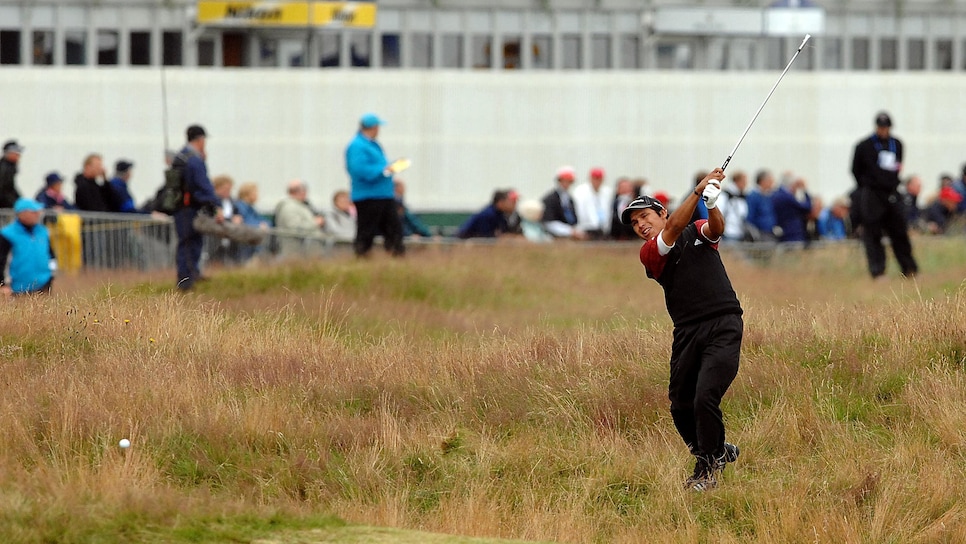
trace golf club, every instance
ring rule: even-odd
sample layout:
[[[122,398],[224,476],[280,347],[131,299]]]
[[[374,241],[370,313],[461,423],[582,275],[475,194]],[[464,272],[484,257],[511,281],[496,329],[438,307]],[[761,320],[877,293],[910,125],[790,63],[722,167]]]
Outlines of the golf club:
[[[784,76],[791,66],[810,38],[810,34],[806,34],[802,42],[771,89],[761,105],[735,145],[733,149],[724,162],[721,168],[725,170],[744,138],[763,109],[768,100],[772,95]]]

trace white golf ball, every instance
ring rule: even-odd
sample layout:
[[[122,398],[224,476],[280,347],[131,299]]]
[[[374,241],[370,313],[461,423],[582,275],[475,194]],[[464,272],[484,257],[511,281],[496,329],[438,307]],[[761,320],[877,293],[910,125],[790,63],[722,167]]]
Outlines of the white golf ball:
[[[119,446],[122,448],[128,448],[131,444],[129,440],[125,438],[126,439],[121,439],[119,442]]]

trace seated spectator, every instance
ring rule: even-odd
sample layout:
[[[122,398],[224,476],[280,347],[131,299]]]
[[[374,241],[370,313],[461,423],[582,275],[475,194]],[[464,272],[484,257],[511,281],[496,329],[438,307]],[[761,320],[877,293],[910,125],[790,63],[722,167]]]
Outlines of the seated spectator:
[[[614,198],[614,192],[604,184],[605,173],[603,168],[595,167],[590,170],[588,182],[579,184],[573,188],[572,195],[574,207],[577,219],[577,229],[582,231],[589,239],[600,240],[609,236],[612,218],[612,210],[611,205]]]
[[[482,210],[468,218],[458,230],[457,237],[462,239],[475,238],[492,238],[504,235],[508,232],[508,225],[507,218],[515,209],[515,199],[511,191],[497,190],[493,194],[490,204]]]
[[[543,220],[545,228],[556,238],[570,238],[584,241],[587,237],[585,233],[577,228],[577,218],[572,197],[569,191],[575,180],[575,170],[569,166],[562,166],[556,172],[554,188],[543,197],[542,201],[544,206]]]
[[[252,182],[247,182],[240,185],[237,192],[237,198],[233,201],[235,214],[241,218],[241,223],[248,226],[264,229],[268,227],[268,223],[256,210],[254,206],[258,199],[258,188],[256,184]]]
[[[925,216],[926,227],[929,233],[936,234],[942,234],[946,232],[949,227],[949,223],[957,214],[957,210],[959,206],[963,201],[963,197],[951,186],[943,186],[935,201],[926,209]]]
[[[329,212],[325,213],[325,225],[324,230],[328,234],[337,242],[347,242],[351,243],[355,240],[357,229],[357,219],[355,207],[352,202],[348,190],[337,190],[333,195],[332,203],[333,207]]]
[[[429,238],[432,234],[424,223],[415,215],[410,212],[404,201],[405,191],[405,184],[403,180],[396,179],[394,183],[395,198],[398,212],[402,225],[404,237],[417,236]]]
[[[307,202],[308,187],[301,179],[295,179],[290,182],[287,189],[288,196],[282,199],[276,207],[274,214],[275,227],[283,231],[279,246],[281,255],[286,256],[299,254],[304,246],[303,241],[304,237],[314,237],[320,234],[325,222],[323,217],[315,214]]]
[[[823,208],[819,214],[817,220],[817,225],[818,234],[821,240],[842,240],[851,235],[849,202],[846,197],[839,197],[834,200],[831,206]]]
[[[904,214],[907,224],[911,228],[922,230],[922,212],[918,202],[918,198],[921,193],[922,185],[921,178],[917,175],[911,175],[900,188],[900,195],[905,213]]]
[[[66,198],[62,193],[64,179],[57,171],[48,173],[45,179],[45,187],[38,192],[36,200],[47,209],[62,210],[71,210],[76,209]]]
[[[40,293],[49,293],[57,266],[47,229],[41,222],[42,205],[37,201],[21,197],[14,203],[15,220],[0,229],[0,270],[6,268],[9,257],[9,282],[4,281],[0,289],[1,294],[12,296]]]
[[[807,193],[805,180],[801,178],[796,178],[783,184],[772,196],[772,203],[776,224],[780,232],[779,241],[784,242],[807,242],[807,232],[806,228],[809,217],[812,212],[811,196]]]
[[[616,193],[612,203],[610,237],[616,240],[630,240],[636,238],[632,226],[623,224],[620,220],[621,213],[632,200],[638,196],[637,191],[629,178],[623,177],[618,179],[616,186]]]
[[[528,199],[520,202],[519,207],[519,214],[521,221],[521,232],[525,239],[531,242],[535,242],[540,243],[553,241],[554,237],[547,231],[542,221],[544,210],[544,205],[540,200],[532,199]]]

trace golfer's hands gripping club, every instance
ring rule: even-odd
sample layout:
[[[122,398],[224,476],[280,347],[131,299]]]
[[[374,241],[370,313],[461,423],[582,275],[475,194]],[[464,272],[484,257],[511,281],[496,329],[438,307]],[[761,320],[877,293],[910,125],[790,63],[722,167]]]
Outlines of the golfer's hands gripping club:
[[[706,176],[705,176],[695,189],[695,192],[700,194],[708,209],[712,209],[716,206],[716,202],[721,190],[721,184],[725,176],[723,168],[716,168]]]

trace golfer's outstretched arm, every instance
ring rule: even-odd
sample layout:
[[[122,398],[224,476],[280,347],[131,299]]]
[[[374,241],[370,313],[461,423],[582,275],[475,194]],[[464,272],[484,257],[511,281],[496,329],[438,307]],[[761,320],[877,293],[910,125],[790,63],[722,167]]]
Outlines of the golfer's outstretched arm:
[[[719,184],[724,178],[724,171],[720,168],[716,168],[696,185],[694,189],[670,216],[661,235],[664,242],[669,246],[673,244],[690,222],[691,218],[704,190],[710,182],[714,181]],[[720,232],[719,230],[717,237],[707,236],[711,239],[715,239],[722,234],[725,221],[718,210]],[[709,223],[711,213],[709,209]]]

